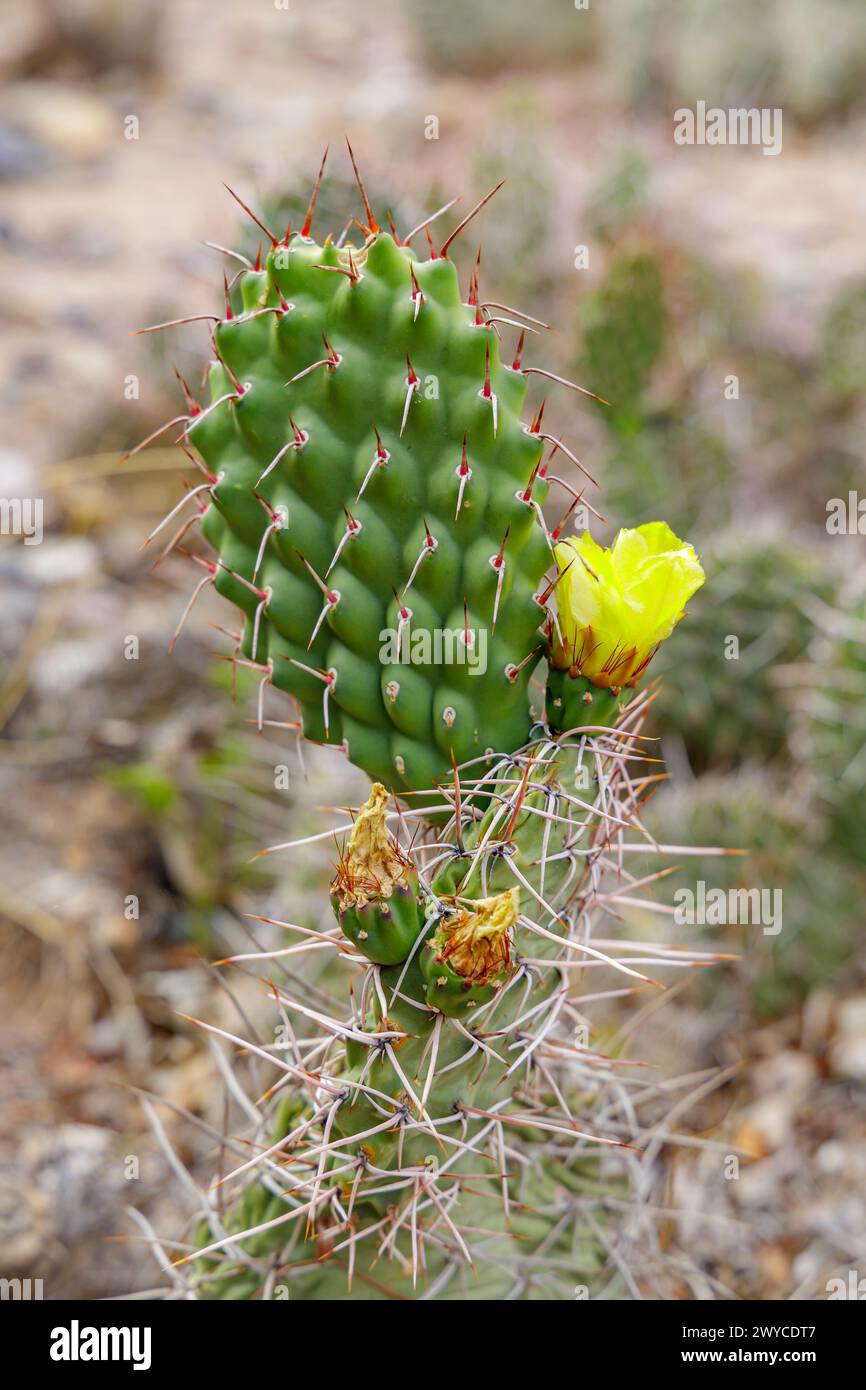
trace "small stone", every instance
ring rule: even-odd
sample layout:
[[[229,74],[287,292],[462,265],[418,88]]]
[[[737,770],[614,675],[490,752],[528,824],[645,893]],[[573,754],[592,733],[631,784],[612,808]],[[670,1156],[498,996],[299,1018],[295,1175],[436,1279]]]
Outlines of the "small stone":
[[[841,1038],[830,1049],[829,1056],[831,1072],[836,1076],[859,1081],[866,1081],[866,1035],[859,1037]]]

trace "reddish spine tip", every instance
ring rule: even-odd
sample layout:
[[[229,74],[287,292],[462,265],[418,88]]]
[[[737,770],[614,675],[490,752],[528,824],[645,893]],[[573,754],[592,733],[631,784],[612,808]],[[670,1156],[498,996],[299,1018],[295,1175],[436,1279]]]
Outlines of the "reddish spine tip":
[[[546,479],[550,465],[559,447],[559,442],[555,442],[552,446],[549,455],[540,468],[539,475],[542,479]]]
[[[346,142],[355,176],[363,202],[367,219],[369,232],[373,234],[379,232],[380,227],[372,211],[350,142],[346,136]]]
[[[402,603],[400,599],[397,590],[392,582],[390,586],[395,600],[398,606],[398,610],[401,620],[406,621],[409,617],[409,611]]]
[[[539,468],[538,462],[532,472],[526,488],[522,496],[522,501],[527,504],[531,502],[532,498],[532,493],[534,485]]]
[[[174,373],[183,393],[187,408],[191,417],[193,417],[201,413],[202,406],[195,399],[192,394],[186,381],[175,364],[172,364]],[[212,474],[211,476],[212,481],[216,481]]]
[[[405,246],[407,243],[401,239],[395,225],[394,219],[391,210],[388,208],[387,217],[390,232],[394,241],[397,246]]]
[[[256,224],[268,238],[271,244],[273,248],[278,244],[275,236],[261,220],[235,192],[228,185],[224,183],[224,187],[247,214]]]
[[[301,236],[305,238],[309,237],[316,203],[330,147],[326,146],[307,210],[304,222],[301,229]]]
[[[511,368],[516,371],[520,369],[520,365],[525,339],[526,330],[522,328],[518,341],[515,357]]]
[[[529,429],[529,434],[538,434],[540,430],[543,418],[546,402],[546,398],[542,403]]]
[[[504,553],[510,533],[511,524],[509,521],[498,552],[496,557],[494,557],[493,563],[495,568],[500,568],[503,562]]]

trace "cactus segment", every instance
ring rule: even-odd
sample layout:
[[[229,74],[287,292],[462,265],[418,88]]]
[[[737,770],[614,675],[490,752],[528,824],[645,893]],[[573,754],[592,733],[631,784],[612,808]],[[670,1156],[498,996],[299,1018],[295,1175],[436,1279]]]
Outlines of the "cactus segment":
[[[360,248],[320,245],[297,233],[273,247],[263,268],[241,272],[243,312],[217,323],[209,381],[212,405],[191,415],[187,433],[214,478],[201,530],[218,555],[214,586],[245,614],[241,656],[259,666],[267,682],[297,698],[307,739],[345,746],[351,759],[392,790],[423,789],[452,765],[496,748],[518,748],[528,736],[527,692],[543,611],[535,597],[551,555],[536,513],[548,487],[538,470],[545,441],[520,420],[527,382],[521,369],[501,363],[498,333],[474,303],[463,303],[454,265],[441,254],[423,262],[386,232],[375,231]]]

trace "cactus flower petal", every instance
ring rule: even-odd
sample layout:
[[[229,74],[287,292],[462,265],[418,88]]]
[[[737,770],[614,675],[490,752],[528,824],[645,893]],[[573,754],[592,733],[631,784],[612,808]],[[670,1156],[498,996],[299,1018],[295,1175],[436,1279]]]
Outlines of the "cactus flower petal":
[[[553,654],[554,665],[562,669],[571,669],[601,688],[635,684],[661,642],[667,637],[684,614],[686,603],[706,579],[694,547],[678,538],[665,522],[652,522],[633,529],[623,528],[610,548],[603,548],[587,532],[556,545],[555,554],[560,576],[557,592],[559,631]]]

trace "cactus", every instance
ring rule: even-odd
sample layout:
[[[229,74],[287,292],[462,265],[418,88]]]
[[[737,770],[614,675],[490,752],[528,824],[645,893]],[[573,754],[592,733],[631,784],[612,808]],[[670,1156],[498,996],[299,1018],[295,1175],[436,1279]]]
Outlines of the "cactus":
[[[638,695],[608,735],[538,740],[473,778],[472,768],[460,769],[446,789],[455,811],[446,831],[432,827],[411,846],[380,838],[381,791],[375,788],[354,822],[365,827],[345,855],[356,879],[377,868],[383,887],[413,859],[420,887],[415,941],[403,963],[372,964],[377,955],[391,960],[402,923],[378,921],[380,951],[370,930],[359,952],[354,922],[347,929],[338,903],[344,863],[335,880],[338,919],[348,940],[326,937],[337,957],[365,966],[363,986],[350,1013],[326,1013],[316,994],[273,978],[274,952],[261,955],[281,1014],[291,1022],[291,1046],[247,1040],[205,1022],[200,1026],[274,1065],[259,1121],[235,1152],[193,1236],[198,1255],[182,1256],[171,1273],[180,1288],[201,1298],[299,1297],[312,1298],[543,1296],[545,1271],[561,1296],[578,1284],[599,1293],[612,1278],[605,1229],[616,1220],[607,1200],[623,1201],[625,1173],[617,1153],[632,1136],[592,1118],[597,1111],[617,1115],[630,1074],[605,1055],[601,1034],[575,1041],[573,1027],[609,988],[647,987],[648,976],[620,957],[650,960],[656,977],[668,961],[702,960],[701,953],[642,942],[639,955],[625,939],[600,938],[601,902],[643,891],[643,868],[629,872],[629,850],[642,845],[630,828],[643,788],[641,759],[629,768],[629,749],[646,716],[647,696]],[[564,1244],[555,1270],[542,1257],[553,1239]],[[599,984],[587,961],[612,972],[612,986]],[[292,948],[294,954],[323,949],[315,937]],[[388,908],[395,894],[383,891],[372,910]],[[495,790],[499,812],[479,809]],[[215,1195],[238,1192],[223,1208]],[[592,776],[578,775],[588,759]]]
[[[534,664],[541,656],[539,592],[551,552],[536,512],[547,492],[542,459],[546,439],[540,414],[525,423],[520,419],[530,369],[501,363],[497,324],[478,305],[475,284],[464,304],[447,243],[420,262],[407,244],[380,230],[368,206],[366,239],[360,248],[317,245],[309,236],[310,220],[271,247],[265,264],[240,274],[245,313],[216,321],[209,379],[211,403],[204,408],[189,397],[184,436],[201,456],[207,477],[198,490],[202,534],[216,552],[198,587],[211,583],[245,615],[239,658],[260,670],[263,681],[296,697],[307,738],[343,746],[355,763],[392,790],[421,790],[457,762],[524,744],[529,732],[526,691]],[[446,679],[438,651],[444,641],[454,648]],[[412,658],[422,649],[434,655],[425,667]]]
[[[525,425],[518,415],[533,368],[521,368],[522,328],[513,365],[501,364],[497,317],[479,301],[476,274],[464,304],[447,250],[468,217],[426,261],[417,260],[405,239],[381,232],[358,177],[365,213],[362,246],[317,245],[309,236],[316,191],[300,231],[273,241],[266,262],[241,273],[244,312],[216,322],[208,407],[189,401],[183,436],[202,458],[207,480],[195,492],[215,561],[197,557],[205,576],[245,614],[238,659],[261,673],[259,724],[266,685],[295,696],[305,737],[338,745],[375,780],[367,802],[338,830],[339,860],[330,890],[335,926],[321,935],[283,923],[305,939],[262,960],[326,953],[363,969],[348,1012],[276,978],[271,985],[288,1035],[287,1053],[202,1025],[277,1069],[238,1162],[219,1184],[236,1194],[230,1204],[206,1198],[193,1253],[176,1262],[182,1288],[207,1298],[269,1297],[286,1270],[308,1297],[366,1296],[415,1294],[422,1275],[444,1296],[505,1296],[523,1259],[511,1204],[528,1194],[536,1166],[549,1174],[543,1197],[598,1180],[599,1150],[623,1148],[623,1117],[605,1134],[579,1118],[597,1102],[618,1062],[568,1038],[599,990],[571,996],[570,985],[599,965],[628,988],[650,978],[618,958],[630,946],[593,930],[610,903],[651,886],[630,856],[646,852],[635,818],[645,785],[641,738],[650,698],[633,690],[704,577],[696,555],[662,523],[622,532],[608,551],[585,535],[560,543],[544,522],[545,443],[573,458],[562,438],[542,432],[542,409]],[[451,628],[467,653],[490,634],[484,668],[431,656],[429,639],[413,665],[381,646],[386,629],[411,642]],[[599,1271],[604,1242],[577,1202],[564,1267],[572,1283]],[[533,723],[526,684],[543,651],[550,667],[544,716]],[[563,1154],[536,1162],[511,1143],[511,1128],[538,1144],[550,1133],[567,1142]],[[662,943],[642,948],[659,970],[671,956]],[[472,1282],[474,1248],[486,1261],[482,1281]],[[538,1252],[556,1235],[545,1227]]]

